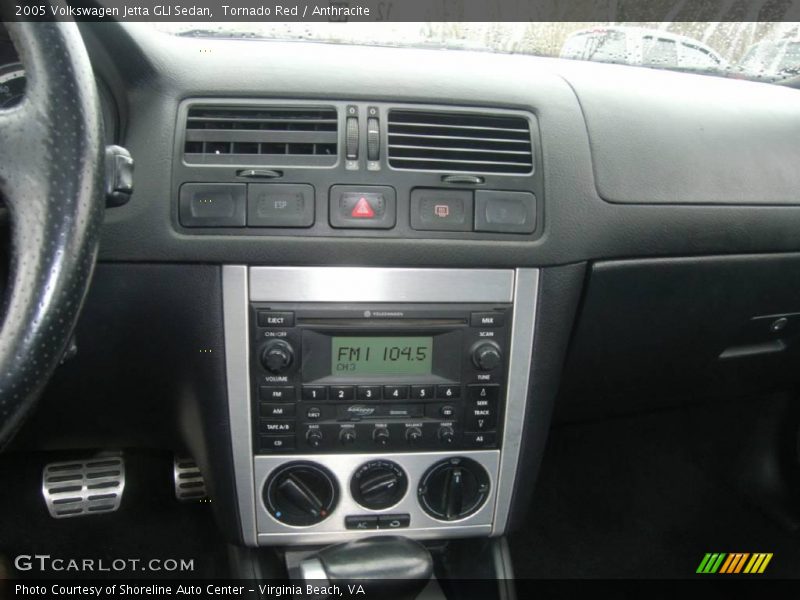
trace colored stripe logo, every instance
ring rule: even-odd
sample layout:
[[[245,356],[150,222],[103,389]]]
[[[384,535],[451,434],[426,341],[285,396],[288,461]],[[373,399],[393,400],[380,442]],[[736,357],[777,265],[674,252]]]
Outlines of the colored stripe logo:
[[[706,553],[698,567],[695,573],[702,574],[762,574],[773,557],[773,553]]]

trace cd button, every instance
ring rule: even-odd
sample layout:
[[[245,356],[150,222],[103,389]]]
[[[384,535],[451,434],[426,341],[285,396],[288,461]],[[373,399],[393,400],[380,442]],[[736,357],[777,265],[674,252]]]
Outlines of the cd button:
[[[292,435],[262,435],[260,438],[260,447],[262,451],[279,450],[291,450],[295,449],[295,437]]]

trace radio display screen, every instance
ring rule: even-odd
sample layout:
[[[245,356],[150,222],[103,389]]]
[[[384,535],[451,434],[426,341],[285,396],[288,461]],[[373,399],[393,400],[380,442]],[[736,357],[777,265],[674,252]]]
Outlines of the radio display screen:
[[[406,336],[386,337],[350,337],[334,336],[332,340],[332,375],[421,375],[432,374],[433,336],[410,337]]]

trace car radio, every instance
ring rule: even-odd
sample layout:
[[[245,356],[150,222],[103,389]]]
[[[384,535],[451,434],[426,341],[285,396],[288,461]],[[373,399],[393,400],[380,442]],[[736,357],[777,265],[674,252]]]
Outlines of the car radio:
[[[250,363],[254,454],[331,453],[399,452],[492,449],[499,447],[502,431],[512,304],[250,303]]]

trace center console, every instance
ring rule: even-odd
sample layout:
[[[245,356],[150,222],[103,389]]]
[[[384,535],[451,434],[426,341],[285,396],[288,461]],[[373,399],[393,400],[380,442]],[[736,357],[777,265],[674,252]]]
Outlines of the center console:
[[[223,270],[226,361],[233,453],[243,539],[251,545],[326,543],[385,533],[390,529],[416,539],[495,535],[504,533],[514,484],[528,387],[538,278],[536,269],[488,270],[245,267],[227,266]]]

